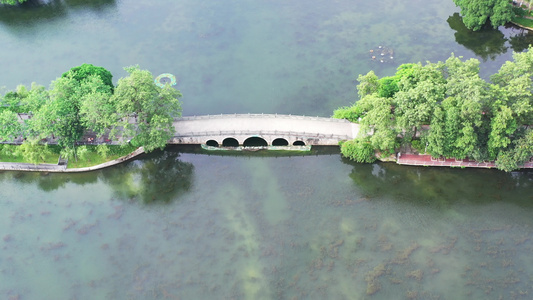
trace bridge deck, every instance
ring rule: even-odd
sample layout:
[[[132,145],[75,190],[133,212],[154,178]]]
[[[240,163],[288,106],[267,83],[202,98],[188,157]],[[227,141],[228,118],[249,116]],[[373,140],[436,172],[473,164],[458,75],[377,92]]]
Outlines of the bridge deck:
[[[204,136],[218,136],[222,138],[237,136],[252,136],[256,135],[261,136],[265,135],[276,136],[283,138],[290,136],[313,137],[321,140],[316,144],[335,144],[340,140],[354,139],[358,132],[358,125],[345,120],[334,119],[330,118],[285,115],[269,114],[235,114],[233,115],[216,115],[185,117],[176,120],[174,124],[176,131],[175,138],[187,137],[198,138]]]

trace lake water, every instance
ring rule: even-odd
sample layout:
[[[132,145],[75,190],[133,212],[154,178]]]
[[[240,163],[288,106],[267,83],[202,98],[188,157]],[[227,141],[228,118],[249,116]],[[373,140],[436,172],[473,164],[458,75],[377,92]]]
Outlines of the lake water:
[[[405,167],[392,164],[356,164],[343,160],[335,150],[294,157],[218,156],[191,153],[180,148],[172,148],[120,166],[85,174],[0,173],[0,297],[10,299],[471,299],[531,299],[533,278],[533,173],[486,170]],[[121,67],[138,64],[156,74],[175,73],[183,98],[184,115],[227,113],[282,113],[329,116],[334,108],[356,101],[355,78],[374,69],[379,76],[392,75],[400,63],[445,60],[451,53],[481,59],[483,77],[495,72],[514,50],[521,51],[531,42],[531,35],[513,27],[471,34],[462,26],[453,1],[382,1],[378,3],[359,0],[318,1],[246,0],[212,1],[158,1],[66,0],[20,8],[0,8],[0,83],[7,90],[35,81],[45,85],[72,67],[86,62],[106,67],[118,78],[126,75]],[[369,51],[381,45],[395,50],[392,62],[372,61]]]

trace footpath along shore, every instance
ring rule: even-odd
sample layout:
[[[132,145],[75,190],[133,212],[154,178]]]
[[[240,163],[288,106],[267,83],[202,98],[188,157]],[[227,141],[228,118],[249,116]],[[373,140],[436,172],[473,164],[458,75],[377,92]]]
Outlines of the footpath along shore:
[[[139,147],[134,151],[126,156],[120,157],[114,160],[110,161],[97,165],[89,167],[81,168],[69,168],[65,165],[55,164],[40,164],[36,165],[29,163],[18,163],[0,162],[0,171],[22,171],[43,172],[66,173],[76,173],[93,171],[102,169],[122,163],[133,159],[145,153],[143,148]]]
[[[431,155],[417,154],[398,153],[397,157],[396,162],[401,165],[424,166],[430,166],[453,167],[458,167],[462,168],[466,167],[481,168],[498,168],[494,162],[479,162],[466,159],[462,160],[450,159],[441,158],[439,159],[432,158]],[[520,167],[522,169],[528,169],[533,168],[533,161],[530,160]]]

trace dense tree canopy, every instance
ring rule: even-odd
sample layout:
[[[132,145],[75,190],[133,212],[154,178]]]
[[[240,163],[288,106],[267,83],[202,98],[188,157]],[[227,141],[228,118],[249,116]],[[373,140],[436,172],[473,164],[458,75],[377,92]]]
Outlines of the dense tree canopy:
[[[494,28],[505,24],[510,21],[514,14],[512,8],[510,1],[506,0],[454,0],[454,3],[461,8],[461,14],[463,17],[463,21],[466,27],[475,31],[479,30],[490,21],[490,25]]]
[[[103,67],[95,66],[91,64],[83,64],[80,66],[72,68],[67,72],[63,73],[62,77],[71,77],[75,79],[81,83],[83,81],[87,79],[91,76],[98,76],[104,84],[108,86],[112,91],[114,87],[112,81],[112,76],[111,72],[104,68]]]
[[[334,117],[348,119],[361,125],[359,140],[368,142],[377,152],[391,152],[398,148],[398,138],[404,144],[422,145],[423,151],[435,157],[442,157],[463,159],[467,157],[478,161],[495,160],[498,168],[508,171],[516,169],[533,156],[533,72],[533,47],[526,52],[514,54],[513,61],[506,62],[497,73],[491,76],[491,83],[481,79],[479,75],[479,61],[474,59],[464,61],[452,55],[446,62],[402,65],[394,76],[380,79],[372,72],[360,77],[358,88],[361,99],[352,106],[339,109],[334,113]],[[343,152],[344,155],[353,158],[348,149],[360,149],[352,146],[362,143],[351,143]],[[385,89],[392,92],[382,93],[384,84],[390,86],[393,81],[398,89]],[[358,161],[369,160],[366,156]]]
[[[33,162],[37,162],[36,157],[43,157],[38,153],[32,153],[41,148],[35,146],[51,139],[60,146],[62,155],[69,157],[76,157],[84,154],[84,148],[77,147],[84,135],[88,134],[100,137],[105,136],[123,143],[131,142],[138,146],[143,146],[147,152],[164,147],[174,133],[173,120],[181,114],[180,93],[168,84],[161,88],[156,85],[150,72],[136,67],[125,68],[129,73],[129,77],[121,78],[115,90],[111,82],[112,74],[104,68],[86,64],[70,70],[52,82],[49,89],[33,84],[29,89],[22,85],[0,97],[0,141],[12,141],[20,137],[27,140],[22,154]],[[100,147],[98,152],[106,157],[108,148]]]
[[[162,88],[158,87],[154,82],[152,74],[146,70],[141,70],[137,66],[126,68],[130,76],[120,79],[111,100],[114,104],[123,130],[124,138],[129,138],[137,145],[142,146],[148,151],[165,147],[166,143],[174,135],[173,119],[180,116],[181,112],[181,105],[179,100],[181,93],[167,84]]]

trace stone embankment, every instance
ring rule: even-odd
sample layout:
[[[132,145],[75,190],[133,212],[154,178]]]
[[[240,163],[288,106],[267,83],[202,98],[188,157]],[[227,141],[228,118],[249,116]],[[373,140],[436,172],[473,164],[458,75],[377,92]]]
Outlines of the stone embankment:
[[[466,159],[462,160],[439,158],[439,159],[432,158],[431,155],[398,153],[396,162],[401,165],[424,166],[441,166],[445,167],[478,168],[498,168],[494,162],[479,162],[471,160]],[[524,164],[520,169],[528,169],[533,168],[533,161],[529,161]]]

